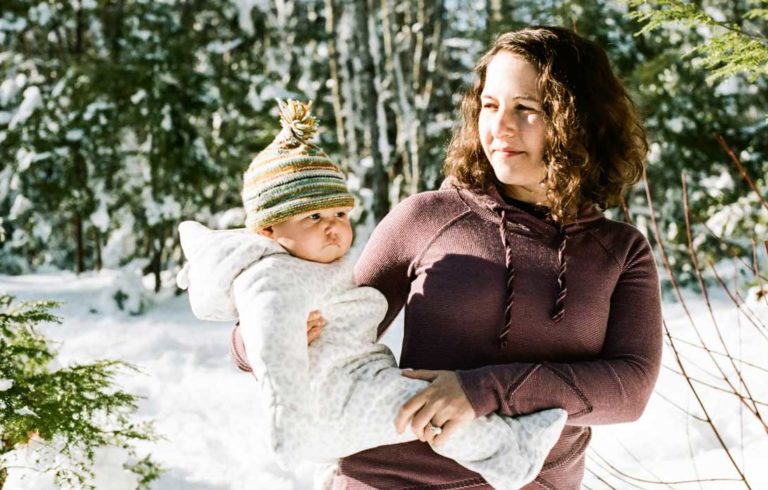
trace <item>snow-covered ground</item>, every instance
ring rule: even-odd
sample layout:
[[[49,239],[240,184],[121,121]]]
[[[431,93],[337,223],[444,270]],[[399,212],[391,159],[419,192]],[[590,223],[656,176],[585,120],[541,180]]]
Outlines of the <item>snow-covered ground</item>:
[[[250,376],[236,371],[227,354],[230,325],[199,321],[192,316],[185,296],[174,297],[169,289],[155,298],[147,314],[134,317],[117,309],[111,297],[121,276],[114,270],[77,276],[63,271],[21,276],[0,276],[0,290],[22,299],[55,299],[65,302],[57,311],[65,323],[43,327],[44,333],[59,342],[59,362],[64,365],[104,358],[120,358],[138,366],[144,374],[125,376],[119,382],[129,391],[144,396],[138,417],[155,420],[156,430],[164,439],[138,448],[140,453],[149,452],[167,470],[152,487],[159,489],[308,489],[318,468],[307,464],[292,474],[279,469],[259,435],[260,413],[256,387]],[[593,442],[589,451],[585,488],[655,488],[659,486],[641,480],[676,482],[700,479],[732,479],[738,476],[708,425],[685,414],[683,410],[703,416],[683,379],[669,368],[678,369],[667,345],[660,381],[643,417],[636,423],[594,428]],[[768,488],[768,434],[732,395],[699,385],[704,402],[737,463],[744,469],[753,488]],[[768,332],[750,324],[725,297],[714,298],[715,315],[732,355],[768,369]],[[117,449],[99,453],[96,488],[114,490],[136,488],[132,474],[121,468],[126,455]],[[703,351],[679,344],[694,377],[718,386],[715,367]],[[33,490],[55,488],[48,476],[29,470],[12,468],[6,489]],[[716,336],[704,301],[693,298],[688,307],[712,350],[724,351]],[[679,304],[665,304],[665,320],[676,337],[695,342],[697,338]],[[768,371],[744,365],[743,374],[754,399],[768,401]],[[402,333],[401,326],[394,325],[383,340],[398,354]],[[742,483],[718,481],[697,486],[712,489],[745,488]],[[768,309],[764,302],[749,304],[763,323],[768,323]],[[616,480],[609,465],[635,478],[632,485]],[[26,454],[17,454],[16,466],[29,466]],[[670,483],[667,488],[697,488],[696,484]],[[764,417],[768,417],[767,406],[758,404]]]

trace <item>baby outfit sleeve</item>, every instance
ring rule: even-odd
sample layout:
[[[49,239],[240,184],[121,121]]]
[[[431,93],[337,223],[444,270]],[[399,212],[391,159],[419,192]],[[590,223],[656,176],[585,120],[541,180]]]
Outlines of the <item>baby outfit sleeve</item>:
[[[293,271],[289,266],[291,258],[285,258],[279,266],[266,270],[261,264],[250,267],[235,279],[233,287],[234,298],[240,321],[240,330],[248,361],[261,385],[264,412],[269,419],[267,425],[271,447],[284,465],[288,467],[303,458],[307,427],[311,427],[315,414],[309,387],[309,361],[306,330],[306,317],[314,303],[314,296],[301,281],[301,271]]]
[[[177,277],[177,283],[180,288],[187,289],[191,308],[196,317],[203,320],[222,321],[235,321],[238,316],[232,291],[232,286],[236,277],[267,253],[266,239],[241,229],[237,230],[212,230],[201,224],[193,221],[185,221],[179,225],[179,234],[181,246],[187,261]]]

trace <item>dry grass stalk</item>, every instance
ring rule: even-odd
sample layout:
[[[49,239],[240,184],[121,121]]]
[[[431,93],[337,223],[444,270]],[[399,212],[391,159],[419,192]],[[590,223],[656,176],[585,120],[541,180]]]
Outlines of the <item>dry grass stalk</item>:
[[[673,356],[678,367],[704,416],[705,423],[710,427],[718,442],[739,477],[737,481],[741,481],[748,490],[752,488],[747,479],[724,440],[699,392],[687,370],[682,357],[668,327],[667,322],[663,321],[664,332]],[[706,347],[706,344],[701,337],[686,303],[672,269],[662,241],[656,217],[654,204],[646,174],[643,172],[643,179],[648,206],[650,213],[653,234],[655,238],[662,263],[678,299],[686,315],[696,331],[702,345]],[[717,367],[722,373],[720,365],[713,356],[709,356]],[[744,404],[752,412],[752,407],[745,403]],[[692,481],[704,481],[699,478]],[[723,375],[727,382],[727,376]]]
[[[727,383],[733,393],[745,404],[747,399],[752,402],[752,407],[748,407],[761,423],[768,434],[768,428],[755,404],[755,400],[748,386],[744,380],[741,372],[729,350],[728,346],[723,337],[721,329],[713,310],[708,291],[702,276],[696,252],[694,250],[690,219],[690,210],[688,200],[687,184],[685,174],[681,175],[682,185],[684,212],[684,217],[688,247],[690,256],[700,290],[704,299],[718,339],[724,350],[731,365],[747,395],[746,399],[731,382],[727,376],[722,370],[714,355],[707,353],[721,373],[725,382]],[[700,338],[702,345],[706,347],[705,342]],[[694,327],[697,333],[699,333],[698,329]]]
[[[763,198],[754,181],[744,167],[740,160],[724,139],[720,134],[715,134],[714,136],[717,141],[726,152],[756,196],[764,208],[768,211],[768,204]],[[768,242],[765,246],[768,247]]]

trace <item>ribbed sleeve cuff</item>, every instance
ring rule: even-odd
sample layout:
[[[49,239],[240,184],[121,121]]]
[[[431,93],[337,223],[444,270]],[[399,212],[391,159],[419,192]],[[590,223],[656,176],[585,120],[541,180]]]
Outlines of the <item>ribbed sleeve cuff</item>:
[[[459,381],[466,395],[470,402],[477,417],[482,417],[500,409],[500,398],[498,394],[502,392],[498,383],[489,368],[479,368],[472,370],[462,370],[456,371]]]

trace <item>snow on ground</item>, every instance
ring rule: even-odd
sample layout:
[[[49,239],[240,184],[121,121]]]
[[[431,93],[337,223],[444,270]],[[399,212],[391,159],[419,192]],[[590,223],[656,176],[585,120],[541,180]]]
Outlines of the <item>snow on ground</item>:
[[[279,469],[259,435],[260,414],[257,389],[251,377],[236,370],[228,357],[229,324],[198,321],[190,312],[186,296],[174,297],[171,291],[162,291],[145,315],[132,316],[117,309],[111,298],[120,275],[112,270],[78,276],[63,271],[21,276],[0,276],[0,290],[22,299],[55,299],[65,302],[57,312],[65,323],[43,327],[43,332],[59,344],[59,364],[66,365],[103,358],[119,358],[139,366],[143,373],[123,376],[119,383],[129,391],[144,396],[138,417],[156,421],[156,430],[164,439],[139,447],[141,455],[149,451],[167,471],[152,487],[160,490],[267,489],[309,489],[319,467],[304,465],[293,474]],[[702,414],[682,377],[663,367],[657,388],[642,418],[636,423],[595,427],[588,457],[589,469],[584,488],[657,488],[641,479],[674,482],[711,478],[734,478],[736,474],[709,427],[682,412]],[[753,488],[768,488],[768,436],[752,415],[740,408],[736,398],[713,389],[701,387],[703,399],[737,462],[744,467]],[[742,316],[726,298],[714,299],[715,315],[732,355],[768,368],[768,339]],[[135,488],[133,475],[121,468],[126,455],[117,449],[99,453],[96,488],[115,490]],[[44,490],[55,488],[48,476],[29,470],[11,469],[7,490]],[[716,369],[704,352],[681,344],[681,354],[687,358],[694,377],[716,384]],[[695,342],[696,335],[678,304],[665,304],[665,317],[674,336]],[[712,349],[722,351],[703,301],[694,297],[689,304],[695,320]],[[756,368],[743,365],[743,374],[755,399],[768,401],[768,374]],[[399,354],[403,327],[394,325],[383,340]],[[615,479],[602,457],[617,469],[637,478],[632,485]],[[719,481],[702,484],[699,488],[717,489],[744,488],[742,484]],[[764,303],[751,305],[764,324],[768,318],[768,309]],[[664,366],[677,369],[670,349],[665,346]],[[16,465],[29,466],[28,455],[18,454]],[[690,488],[688,484],[671,484],[666,488]],[[721,362],[726,373],[734,372]]]

